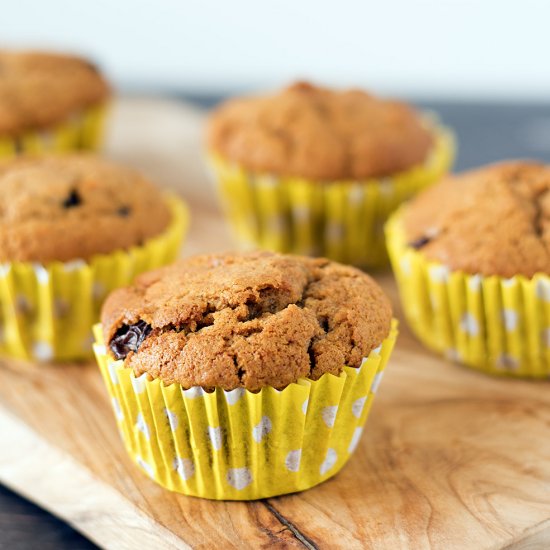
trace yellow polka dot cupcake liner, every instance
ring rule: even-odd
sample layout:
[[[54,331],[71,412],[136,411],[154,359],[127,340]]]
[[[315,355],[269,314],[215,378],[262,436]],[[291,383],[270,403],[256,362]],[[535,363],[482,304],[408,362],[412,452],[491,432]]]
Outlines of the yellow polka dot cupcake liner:
[[[103,138],[105,122],[107,117],[108,104],[100,104],[74,114],[62,123],[40,130],[31,130],[15,137],[0,137],[0,159],[13,157],[22,154],[60,153],[78,150],[96,150],[100,148]]]
[[[327,257],[335,261],[367,267],[383,267],[388,263],[383,231],[383,226],[388,217],[401,203],[436,181],[449,170],[454,158],[454,140],[450,131],[438,125],[435,146],[426,163],[391,177],[361,181],[318,182],[296,177],[276,177],[271,175],[250,173],[241,167],[230,163],[214,153],[211,157],[211,163],[226,214],[237,240],[243,248],[263,248],[280,252]]]
[[[83,359],[91,357],[93,340],[92,327],[98,320],[102,303],[107,294],[116,288],[129,284],[137,274],[172,262],[178,255],[188,222],[187,206],[181,200],[173,196],[167,196],[172,215],[172,222],[162,234],[147,241],[142,245],[108,254],[94,256],[90,261],[76,260],[68,262],[52,262],[44,265],[30,262],[15,262],[0,264],[0,354],[22,359],[32,359],[40,361],[62,361]]]
[[[165,488],[188,495],[221,500],[251,500],[305,490],[318,484],[333,476],[342,468],[356,448],[397,335],[395,320],[390,335],[358,368],[345,367],[340,375],[325,374],[317,381],[302,379],[280,391],[267,387],[255,393],[240,388],[229,391],[217,389],[209,394],[199,387],[184,389],[178,384],[166,385],[158,379],[151,380],[146,373],[136,379],[132,369],[124,367],[123,360],[115,361],[107,354],[100,325],[95,326],[96,343],[94,349],[112,404],[122,439],[131,458],[146,475]]]
[[[388,248],[405,315],[409,325],[418,338],[428,347],[452,360],[490,374],[535,378],[548,378],[550,374],[550,277],[541,273],[530,279],[523,276],[507,278],[466,274],[460,271],[454,271],[439,263],[427,260],[421,252],[407,245],[398,211],[389,221],[386,227]]]

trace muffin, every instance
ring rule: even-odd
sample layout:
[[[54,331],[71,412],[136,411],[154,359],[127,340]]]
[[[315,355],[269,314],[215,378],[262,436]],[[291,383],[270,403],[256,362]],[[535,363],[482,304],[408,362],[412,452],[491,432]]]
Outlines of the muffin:
[[[42,52],[0,50],[0,157],[10,157],[23,152],[36,153],[50,151],[64,151],[97,148],[101,138],[106,104],[110,95],[109,86],[96,67],[86,60],[73,56]]]
[[[454,154],[451,135],[432,118],[418,113],[405,104],[377,98],[358,90],[338,91],[303,83],[297,83],[274,95],[234,99],[222,105],[210,117],[207,130],[207,148],[229,220],[242,246],[258,246],[276,251],[325,256],[335,260],[362,266],[379,267],[387,262],[382,225],[390,214],[400,203],[439,178],[450,166]]]
[[[171,490],[214,499],[250,500],[307,489],[334,475],[343,466],[355,448],[396,336],[389,300],[375,282],[360,270],[325,260],[263,252],[193,257],[138,277],[133,286],[113,291],[103,306],[95,350],[127,450],[134,461],[155,481]]]
[[[0,164],[0,352],[25,359],[56,360],[77,359],[92,355],[91,327],[98,320],[100,307],[106,293],[119,286],[129,284],[136,274],[173,261],[177,255],[186,223],[186,212],[183,203],[174,197],[165,197],[147,180],[132,170],[89,155],[75,154],[68,156],[18,157]]]
[[[550,250],[550,167],[530,162],[509,162],[490,166],[445,179],[420,195],[393,215],[387,226],[388,245],[406,316],[412,329],[427,346],[455,360],[485,372],[515,376],[544,378],[550,376]]]

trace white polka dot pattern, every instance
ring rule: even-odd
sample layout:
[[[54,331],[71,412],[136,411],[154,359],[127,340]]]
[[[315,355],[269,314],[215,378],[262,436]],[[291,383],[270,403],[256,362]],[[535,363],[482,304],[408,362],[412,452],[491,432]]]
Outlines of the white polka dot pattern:
[[[222,433],[220,425],[216,427],[208,426],[208,434],[212,447],[215,451],[219,451],[222,447]]]
[[[285,459],[285,465],[288,470],[292,472],[296,472],[299,470],[300,466],[302,451],[301,449],[296,449],[288,452]]]
[[[112,400],[112,406],[115,413],[116,418],[120,421],[124,420],[124,415],[119,402],[117,398],[113,397]]]
[[[473,315],[469,313],[465,313],[462,317],[460,323],[460,327],[463,331],[472,336],[477,336],[479,332],[479,323]]]
[[[242,490],[252,483],[253,479],[251,471],[245,467],[240,468],[232,468],[228,470],[226,478],[229,485],[233,487],[237,490]]]
[[[150,478],[154,479],[154,470],[152,466],[148,463],[140,456],[136,456],[136,462],[146,473]]]
[[[117,371],[117,366],[116,362],[110,361],[108,363],[108,369],[111,381],[114,385],[119,383]]]
[[[384,371],[380,371],[378,372],[377,372],[373,380],[373,382],[371,388],[372,393],[376,393],[377,392],[383,377],[384,373]]]
[[[310,210],[307,206],[303,205],[296,205],[293,209],[293,215],[296,220],[300,222],[304,222],[308,220],[309,220],[310,214]]]
[[[105,346],[101,344],[95,344],[95,346],[97,349],[97,353],[105,355],[107,352],[106,346]]]
[[[63,264],[63,267],[66,272],[72,272],[80,269],[86,266],[86,263],[81,259],[75,259],[77,260],[70,261]]]
[[[136,378],[134,377],[131,378],[131,382],[133,389],[133,391],[137,394],[141,394],[145,391],[147,379],[147,374],[145,373],[140,376]]]
[[[226,400],[229,405],[234,405],[241,399],[245,392],[246,391],[242,388],[237,388],[232,390],[224,392]]]
[[[460,354],[458,350],[454,348],[450,348],[446,350],[445,355],[450,361],[456,362],[460,362],[461,358]]]
[[[513,331],[517,328],[518,320],[518,315],[516,311],[511,309],[504,309],[502,312],[502,317],[505,328],[509,332]]]
[[[356,418],[360,418],[361,415],[364,407],[364,405],[367,399],[367,396],[363,396],[355,400],[352,405],[352,413]]]
[[[203,396],[205,392],[204,391],[201,387],[197,386],[184,390],[183,391],[184,396],[189,399],[195,399]]]
[[[49,361],[53,359],[53,350],[50,344],[46,342],[41,342],[39,341],[34,343],[33,348],[33,355],[37,360],[42,361]]]
[[[338,409],[338,406],[330,406],[322,408],[322,418],[327,427],[332,428],[334,425]]]
[[[354,430],[353,435],[348,448],[348,451],[350,454],[354,452],[360,440],[362,433],[363,429],[362,427],[358,427]]]
[[[518,359],[511,355],[506,353],[502,353],[497,359],[496,364],[498,368],[505,370],[512,370],[518,369],[519,363]]]
[[[174,432],[178,427],[179,423],[179,419],[176,413],[165,407],[164,411],[170,426],[171,431]]]
[[[320,473],[322,477],[331,470],[335,465],[338,459],[337,452],[332,448],[328,448],[326,456],[320,467]]]
[[[326,236],[329,241],[338,241],[342,238],[344,231],[342,225],[336,222],[331,222],[333,223],[328,224],[326,228]]]
[[[272,423],[269,417],[263,416],[260,421],[257,425],[253,427],[252,436],[254,440],[258,443],[260,443],[264,437],[270,433],[272,429]]]
[[[367,362],[368,359],[366,357],[364,358],[363,358],[361,363],[358,368],[357,366],[356,372],[359,373],[360,373],[363,367]],[[373,352],[375,351],[374,349]]]
[[[174,461],[174,468],[177,472],[179,476],[183,481],[187,481],[190,478],[195,474],[195,467],[193,461],[187,458],[176,457]]]
[[[93,300],[98,301],[103,298],[106,293],[106,289],[105,289],[104,285],[97,281],[93,283],[92,292]]]
[[[150,440],[150,429],[141,412],[139,412],[136,419],[135,428],[144,435],[147,440]]]
[[[512,278],[506,278],[502,280],[502,286],[506,288],[511,288],[515,287],[517,283],[516,279]]]
[[[50,276],[48,270],[41,265],[39,264],[33,264],[34,269],[37,280],[40,285],[45,285],[49,284]]]
[[[429,275],[431,279],[435,282],[443,283],[447,281],[449,277],[450,271],[448,267],[441,265],[434,265],[429,268]]]
[[[400,261],[400,265],[403,273],[408,276],[411,274],[411,262],[409,257],[407,256],[403,256]]]
[[[470,290],[474,292],[478,292],[481,288],[482,284],[482,277],[479,275],[474,275],[468,279],[468,286]]]
[[[539,279],[537,283],[536,289],[538,297],[543,301],[550,302],[550,280],[546,279]]]

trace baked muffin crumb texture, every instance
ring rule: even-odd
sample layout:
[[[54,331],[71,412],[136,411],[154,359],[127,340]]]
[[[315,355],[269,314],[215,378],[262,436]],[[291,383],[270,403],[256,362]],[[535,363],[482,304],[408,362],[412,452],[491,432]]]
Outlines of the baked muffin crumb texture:
[[[405,104],[394,101],[380,99],[360,90],[337,91],[299,82],[274,95],[233,99],[221,105],[210,117],[207,135],[208,148],[214,153],[251,171],[286,176],[298,176],[320,181],[344,179],[364,179],[394,175],[425,162],[433,146],[432,132],[413,109]]]
[[[42,262],[87,259],[96,254],[101,254],[142,244],[146,240],[160,234],[169,224],[170,214],[166,201],[157,188],[134,170],[88,154],[74,154],[65,156],[20,157],[0,163],[0,261],[23,261]]]
[[[442,263],[454,270],[460,270],[470,274],[495,275],[508,278],[518,275],[531,277],[537,273],[550,274],[550,167],[533,162],[517,161],[496,164],[447,178],[413,199],[403,210],[403,225],[408,245],[422,252],[428,259]]]
[[[0,136],[17,136],[28,130],[43,129],[65,121],[68,117],[77,115],[85,109],[102,103],[110,96],[110,88],[106,81],[95,66],[86,60],[79,57],[49,52],[0,50]]]
[[[389,335],[391,320],[391,307],[383,292],[371,278],[357,269],[324,260],[262,252],[204,256],[182,260],[174,265],[140,276],[132,287],[117,290],[109,296],[103,308],[102,319],[105,340],[116,357],[124,359],[126,366],[133,368],[136,377],[145,372],[168,383],[178,382],[184,387],[201,386],[208,389],[219,387],[227,390],[242,387],[255,391],[265,386],[282,388],[302,377],[317,379],[325,373],[339,374],[344,365],[358,367],[363,359]]]

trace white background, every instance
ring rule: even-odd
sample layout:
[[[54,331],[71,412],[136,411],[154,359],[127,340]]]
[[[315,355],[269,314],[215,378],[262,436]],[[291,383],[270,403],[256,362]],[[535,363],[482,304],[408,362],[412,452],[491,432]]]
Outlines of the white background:
[[[315,79],[329,84],[366,86],[378,91],[427,98],[484,98],[550,100],[550,0],[343,0],[328,2],[321,0],[204,0],[200,1],[146,0],[5,0],[1,3],[0,42],[3,46],[43,46],[73,49],[90,55],[100,63],[119,86],[128,88],[215,93],[276,86],[298,77]]]

